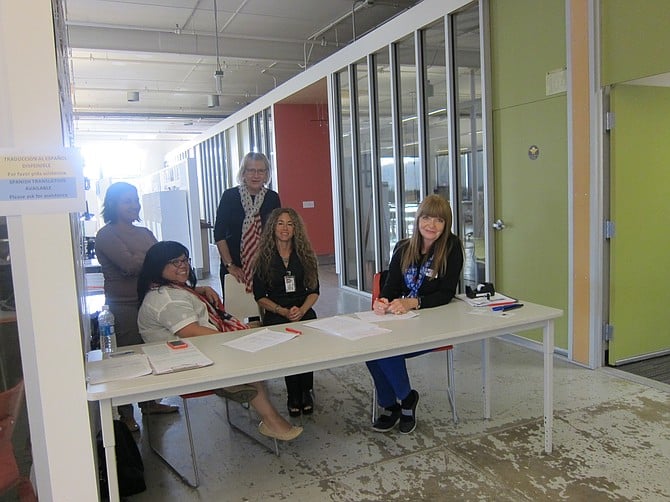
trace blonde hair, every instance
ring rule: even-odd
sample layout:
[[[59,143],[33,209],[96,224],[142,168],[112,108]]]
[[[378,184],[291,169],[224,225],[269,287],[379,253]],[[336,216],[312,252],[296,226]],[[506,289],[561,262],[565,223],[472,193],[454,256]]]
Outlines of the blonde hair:
[[[255,161],[259,161],[263,163],[266,170],[266,174],[264,184],[266,184],[269,182],[271,174],[271,168],[269,160],[263,153],[257,152],[248,152],[243,158],[241,162],[240,167],[237,174],[237,178],[238,184],[244,184],[244,175],[247,168],[250,162]]]
[[[401,261],[401,269],[404,274],[412,264],[422,264],[429,256],[422,257],[421,251],[423,243],[421,234],[419,230],[419,224],[421,217],[426,216],[440,218],[444,220],[445,226],[444,230],[433,245],[433,250],[432,254],[433,258],[431,268],[438,272],[439,276],[444,276],[446,272],[448,257],[452,250],[454,241],[450,239],[452,222],[452,211],[449,202],[441,196],[432,194],[425,197],[418,208],[415,218],[413,235],[407,240],[408,244],[404,249]]]

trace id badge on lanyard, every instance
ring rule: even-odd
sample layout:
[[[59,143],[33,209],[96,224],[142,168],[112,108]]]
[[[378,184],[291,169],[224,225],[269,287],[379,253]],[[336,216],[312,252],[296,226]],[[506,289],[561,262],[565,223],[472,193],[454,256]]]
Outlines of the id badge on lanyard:
[[[296,291],[296,287],[295,278],[296,277],[292,276],[291,271],[287,271],[287,273],[284,277],[285,287],[286,292],[289,293],[294,292]]]

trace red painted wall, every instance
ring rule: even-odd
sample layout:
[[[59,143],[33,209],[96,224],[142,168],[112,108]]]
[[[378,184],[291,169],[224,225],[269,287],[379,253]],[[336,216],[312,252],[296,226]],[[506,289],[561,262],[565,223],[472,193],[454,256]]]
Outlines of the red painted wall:
[[[278,190],[283,206],[294,208],[302,217],[306,225],[310,240],[317,255],[334,255],[332,190],[330,164],[330,151],[327,107],[320,105],[278,104],[274,106],[274,113]],[[303,208],[303,201],[314,201],[314,208]]]

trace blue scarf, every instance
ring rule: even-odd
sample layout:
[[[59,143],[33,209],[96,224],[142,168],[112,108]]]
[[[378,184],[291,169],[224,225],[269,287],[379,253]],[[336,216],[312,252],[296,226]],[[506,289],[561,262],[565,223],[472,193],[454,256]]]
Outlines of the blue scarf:
[[[409,290],[407,297],[412,298],[418,297],[418,292],[432,264],[433,258],[432,254],[429,259],[418,269],[416,264],[410,265],[404,275],[406,285]]]

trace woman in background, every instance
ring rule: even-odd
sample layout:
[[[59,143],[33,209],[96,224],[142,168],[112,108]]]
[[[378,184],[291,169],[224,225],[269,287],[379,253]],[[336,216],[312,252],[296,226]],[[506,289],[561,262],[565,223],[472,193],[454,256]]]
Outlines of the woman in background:
[[[172,241],[158,242],[148,250],[138,281],[138,295],[142,303],[139,311],[138,322],[140,332],[144,341],[148,343],[198,336],[242,329],[247,329],[245,325],[225,312],[220,298],[204,296],[197,291],[195,273],[190,265],[189,252],[182,244]],[[270,401],[263,382],[249,384],[255,391],[248,402],[259,414],[262,420],[259,425],[259,432],[265,436],[286,441],[294,439],[302,433],[302,427],[294,427],[279,414]],[[235,392],[230,388],[223,388],[223,394]]]
[[[253,284],[254,296],[259,305],[264,310],[263,325],[267,326],[316,318],[316,314],[312,307],[319,297],[318,264],[316,257],[306,233],[302,218],[292,208],[278,208],[272,212],[262,233],[255,269]],[[290,417],[313,413],[313,373],[309,372],[285,377],[288,396],[287,405]]]
[[[114,315],[117,346],[133,345],[142,343],[137,324],[138,307],[137,286],[137,278],[147,251],[157,240],[149,229],[133,224],[140,221],[139,214],[141,208],[137,190],[133,185],[123,182],[117,182],[109,186],[105,194],[102,212],[103,221],[107,224],[97,232],[95,243],[97,257],[100,264],[104,279],[105,302]],[[139,404],[144,414],[171,413],[178,411],[178,407],[151,401]],[[121,421],[132,431],[136,431],[140,428],[134,417],[133,404],[118,406]]]
[[[402,314],[413,309],[429,308],[447,304],[455,296],[463,264],[463,254],[461,240],[451,232],[452,212],[448,201],[438,195],[428,195],[418,208],[412,237],[399,242],[391,259],[386,281],[382,288],[379,299],[374,302],[373,309],[377,314]],[[419,352],[366,362],[375,384],[379,405],[385,409],[373,426],[374,431],[387,432],[399,422],[400,433],[410,434],[416,428],[416,409],[419,398],[418,392],[412,389],[406,367],[405,359],[423,353]]]
[[[237,175],[238,185],[225,191],[222,196],[217,211],[214,230],[214,237],[221,259],[220,280],[225,302],[225,294],[224,287],[226,274],[230,273],[241,283],[245,284],[246,291],[251,293],[253,276],[253,263],[258,247],[262,228],[273,209],[280,207],[279,195],[265,186],[270,181],[270,162],[264,154],[255,152],[245,154]]]

